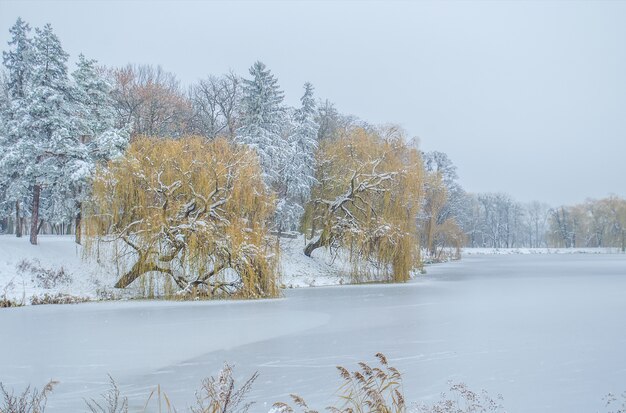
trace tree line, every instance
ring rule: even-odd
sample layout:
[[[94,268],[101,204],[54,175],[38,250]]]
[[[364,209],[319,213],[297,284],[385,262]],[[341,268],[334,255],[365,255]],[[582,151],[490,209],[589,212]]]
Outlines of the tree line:
[[[299,107],[288,107],[276,76],[261,62],[254,62],[245,78],[233,73],[205,78],[184,89],[174,74],[152,65],[132,65],[110,69],[80,55],[73,71],[68,70],[68,56],[50,25],[34,30],[20,18],[10,30],[9,50],[4,51],[0,99],[0,230],[20,236],[26,232],[35,245],[39,233],[74,233],[78,243],[106,238],[120,242],[135,260],[116,284],[122,288],[149,271],[167,274],[171,282],[184,291],[201,285],[213,291],[244,291],[247,296],[273,295],[276,281],[267,275],[276,271],[277,244],[282,234],[303,233],[306,241],[303,253],[309,256],[319,247],[347,252],[355,274],[401,282],[425,259],[445,259],[450,247],[458,252],[461,247],[623,246],[625,222],[624,201],[615,197],[571,207],[551,208],[537,201],[523,206],[505,194],[469,194],[460,186],[455,166],[444,152],[423,153],[397,126],[374,126],[355,117],[341,114],[329,100],[316,99],[313,85],[305,82]]]

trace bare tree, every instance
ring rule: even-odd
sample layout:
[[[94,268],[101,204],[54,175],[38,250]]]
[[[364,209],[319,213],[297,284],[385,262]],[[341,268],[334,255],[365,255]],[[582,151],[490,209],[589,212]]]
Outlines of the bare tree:
[[[239,125],[241,93],[240,78],[232,72],[219,77],[211,76],[191,86],[189,93],[193,111],[192,121],[194,132],[211,139],[221,136],[227,137],[232,140]]]
[[[187,133],[191,116],[191,106],[189,100],[182,91],[179,82],[174,74],[163,70],[160,66],[142,65],[129,65],[122,68],[113,70],[112,75],[114,86],[113,96],[115,100],[119,121],[119,126],[130,124],[132,128],[132,136],[179,137]]]

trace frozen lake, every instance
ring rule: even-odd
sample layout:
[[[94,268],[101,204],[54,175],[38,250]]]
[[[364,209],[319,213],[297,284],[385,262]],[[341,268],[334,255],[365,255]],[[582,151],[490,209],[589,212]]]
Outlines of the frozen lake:
[[[51,378],[61,381],[48,403],[48,412],[84,411],[82,399],[102,393],[110,372],[131,399],[131,406],[141,406],[154,386],[159,383],[180,411],[193,402],[194,392],[203,377],[216,373],[225,360],[235,364],[237,376],[243,379],[258,370],[260,374],[250,398],[258,401],[251,411],[266,412],[273,401],[288,401],[287,393],[299,393],[317,410],[328,405],[340,381],[334,368],[338,363],[353,368],[358,360],[373,361],[375,352],[383,352],[404,375],[404,390],[409,401],[434,399],[447,388],[447,381],[464,382],[473,390],[487,389],[492,396],[501,393],[508,412],[595,412],[603,409],[602,397],[607,393],[626,391],[626,255],[579,255],[518,255],[469,257],[460,262],[430,267],[427,275],[406,285],[373,285],[313,288],[286,291],[284,299],[250,302],[123,302],[21,308],[0,310],[0,381],[16,389],[28,383],[41,387]]]

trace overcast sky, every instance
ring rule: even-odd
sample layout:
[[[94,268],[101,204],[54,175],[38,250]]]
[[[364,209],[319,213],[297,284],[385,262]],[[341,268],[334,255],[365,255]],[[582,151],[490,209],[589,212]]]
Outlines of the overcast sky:
[[[290,105],[297,105],[305,81],[313,82],[318,97],[331,99],[341,112],[352,114],[372,123],[398,123],[412,136],[419,136],[422,149],[445,151],[458,167],[461,183],[470,192],[505,191],[521,201],[540,200],[556,205],[614,194],[626,197],[626,2],[358,2],[250,2],[12,1],[0,0],[0,43],[5,51],[9,28],[19,15],[35,27],[50,22],[74,60],[79,52],[110,66],[138,63],[160,64],[187,85],[204,76],[233,70],[244,76],[254,60],[262,60],[278,78]]]

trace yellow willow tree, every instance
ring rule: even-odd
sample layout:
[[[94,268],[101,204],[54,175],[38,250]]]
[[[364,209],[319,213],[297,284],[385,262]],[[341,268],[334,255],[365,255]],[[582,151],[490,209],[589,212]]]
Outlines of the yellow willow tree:
[[[421,226],[423,245],[431,259],[438,261],[442,259],[442,255],[446,247],[453,247],[456,251],[456,256],[460,258],[460,251],[465,241],[465,235],[454,217],[449,216],[443,212],[449,200],[449,195],[440,172],[432,172],[427,174],[425,179],[424,202],[422,213]]]
[[[342,137],[322,142],[318,152],[318,185],[313,189],[312,200],[307,206],[302,228],[311,233],[312,238],[303,251],[309,257],[316,248],[325,247],[347,251],[354,270],[353,276],[357,281],[362,278],[359,272],[373,266],[379,271],[379,279],[399,282],[409,280],[410,271],[420,265],[416,220],[422,200],[423,170],[421,159],[417,150],[408,146],[403,137],[396,129],[379,132],[371,131],[361,128],[354,128]]]
[[[266,224],[273,213],[273,198],[263,183],[256,153],[248,149],[233,145],[222,139],[209,142],[200,138],[188,138],[177,140],[139,138],[132,143],[124,157],[111,162],[99,170],[94,180],[92,200],[87,219],[87,247],[93,247],[96,241],[105,240],[122,245],[115,258],[130,257],[126,272],[117,280],[116,288],[124,288],[144,274],[157,273],[170,277],[182,291],[199,289],[210,294],[233,294],[247,298],[277,296],[276,277],[277,273],[276,250],[269,240]]]

